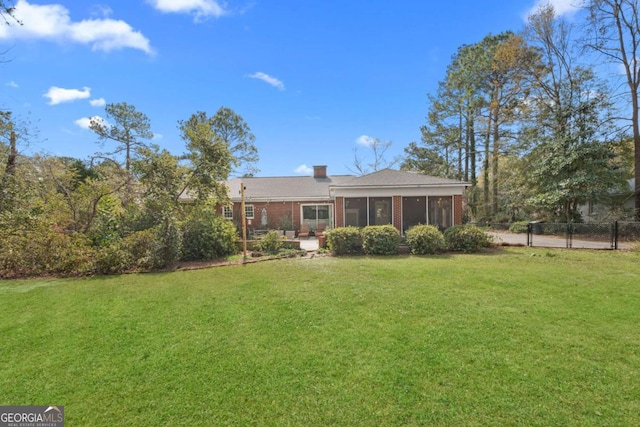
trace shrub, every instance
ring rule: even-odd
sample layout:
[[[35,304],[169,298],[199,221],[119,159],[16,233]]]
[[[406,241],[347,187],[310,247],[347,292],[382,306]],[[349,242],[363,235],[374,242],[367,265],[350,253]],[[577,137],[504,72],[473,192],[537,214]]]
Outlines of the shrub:
[[[350,226],[348,227],[338,227],[325,232],[325,237],[326,235],[328,249],[335,255],[359,254],[362,250],[362,240],[361,229]]]
[[[405,231],[406,241],[410,248],[412,254],[420,255],[433,254],[443,251],[445,247],[445,242],[444,237],[437,227],[430,225],[417,225]]]
[[[164,268],[173,265],[181,258],[182,250],[182,234],[180,229],[171,217],[166,217],[162,223],[154,227],[154,240],[152,258],[152,262],[153,268]]]
[[[183,224],[183,240],[182,247],[183,255],[182,259],[191,261],[194,260],[209,260],[224,257],[235,253],[236,248],[235,243],[237,239],[236,228],[231,222],[212,213],[203,213],[190,219]]]
[[[36,276],[44,274],[69,275],[87,274],[92,270],[90,250],[87,240],[80,234],[66,234],[55,229],[55,227],[43,221],[35,220],[31,230],[14,232],[3,228],[0,234],[0,277],[19,277]]]
[[[258,250],[265,253],[270,254],[277,254],[282,247],[284,242],[282,237],[276,230],[271,230],[260,240],[255,245]]]
[[[115,240],[104,246],[95,249],[94,254],[94,266],[96,274],[114,274],[123,272],[129,270],[133,263],[133,258],[131,253],[128,249],[124,240]]]
[[[142,270],[151,270],[153,267],[153,255],[157,250],[153,248],[158,245],[155,239],[155,232],[153,228],[148,229],[134,232],[124,238],[123,242],[127,249],[131,257],[131,268],[134,268]]]
[[[471,225],[457,225],[447,229],[444,234],[446,249],[450,251],[469,253],[477,252],[484,248],[493,246],[493,241],[491,237],[478,227]]]
[[[390,255],[397,254],[399,245],[401,238],[399,231],[392,225],[384,225],[382,226],[368,226],[363,229],[362,234],[362,245],[364,253],[368,255]]]
[[[519,221],[511,224],[509,228],[509,231],[513,233],[527,233],[528,229],[528,221]]]

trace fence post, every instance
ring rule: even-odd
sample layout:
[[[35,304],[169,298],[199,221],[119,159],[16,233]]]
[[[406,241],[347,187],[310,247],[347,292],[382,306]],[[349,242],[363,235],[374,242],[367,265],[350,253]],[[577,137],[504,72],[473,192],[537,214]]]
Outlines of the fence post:
[[[613,230],[613,249],[616,250],[618,249],[619,229],[619,225],[617,219],[614,223]]]
[[[567,222],[566,227],[566,248],[571,250],[572,246],[572,237],[573,231],[572,222]]]
[[[527,247],[531,247],[532,245],[532,229],[533,227],[531,222],[530,221],[527,225]]]

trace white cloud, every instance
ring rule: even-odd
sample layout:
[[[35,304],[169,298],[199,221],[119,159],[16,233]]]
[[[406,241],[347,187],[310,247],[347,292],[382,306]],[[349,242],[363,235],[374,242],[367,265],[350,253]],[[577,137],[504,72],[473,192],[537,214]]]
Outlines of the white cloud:
[[[178,13],[193,14],[196,22],[202,21],[204,19],[210,17],[218,18],[229,13],[224,7],[220,5],[218,1],[214,0],[147,0],[155,9],[165,13]]]
[[[104,119],[102,117],[98,116],[94,116],[90,118],[89,117],[85,117],[78,119],[74,122],[76,126],[77,126],[84,129],[89,129],[90,124],[92,119],[93,119],[97,121],[105,123]]]
[[[525,19],[531,15],[537,12],[540,7],[544,6],[549,5],[553,6],[556,16],[570,15],[581,9],[576,0],[536,0],[535,5],[530,9],[526,15]]]
[[[366,146],[368,147],[372,145],[375,139],[367,135],[362,135],[356,139],[356,143],[360,145]]]
[[[135,30],[128,24],[122,20],[104,19],[87,19],[76,22],[71,21],[69,10],[60,4],[37,5],[31,4],[26,0],[18,0],[15,6],[15,15],[24,25],[0,26],[0,39],[38,39],[80,43],[90,45],[93,50],[99,50],[108,51],[125,48],[139,49],[149,54],[153,53],[149,40],[140,32]]]
[[[106,18],[112,15],[113,11],[109,6],[101,4],[96,4],[91,6],[91,15]]]
[[[19,86],[15,81],[11,81],[7,83],[6,82],[6,86],[13,88],[18,88]]]
[[[295,173],[303,175],[310,175],[313,173],[313,169],[309,167],[305,164],[303,164],[299,166],[294,170]]]
[[[53,86],[42,96],[49,98],[48,105],[54,105],[59,104],[65,102],[70,102],[81,99],[86,99],[90,97],[90,88],[85,87],[81,90],[77,89],[67,89]]]
[[[278,79],[267,74],[262,72],[257,72],[255,73],[248,76],[248,77],[261,80],[267,83],[272,86],[277,88],[280,90],[285,90],[285,86],[283,82]]]
[[[163,139],[163,135],[158,133],[154,133],[153,136],[152,140],[159,140]]]
[[[98,99],[93,99],[89,101],[90,105],[94,107],[101,107],[106,105],[106,100],[103,98],[96,98]]]

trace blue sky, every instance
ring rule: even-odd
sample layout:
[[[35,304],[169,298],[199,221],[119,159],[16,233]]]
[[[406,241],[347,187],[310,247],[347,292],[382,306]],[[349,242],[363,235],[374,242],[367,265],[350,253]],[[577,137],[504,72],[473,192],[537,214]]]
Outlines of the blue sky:
[[[215,1],[211,0],[99,0],[17,0],[16,7],[23,26],[0,26],[0,50],[6,50],[0,69],[0,108],[12,110],[18,119],[31,121],[38,130],[25,151],[85,159],[101,149],[93,132],[87,129],[88,117],[104,116],[104,103],[129,102],[149,117],[157,144],[178,155],[184,146],[177,129],[177,122],[200,110],[212,114],[223,105],[243,116],[255,135],[260,157],[259,176],[283,176],[309,174],[312,165],[327,165],[329,174],[344,174],[353,169],[354,149],[367,161],[366,142],[372,138],[393,142],[387,157],[399,156],[411,141],[419,141],[427,110],[426,95],[434,91],[458,47],[480,41],[486,34],[521,29],[538,0],[434,1],[418,0],[342,0]],[[570,12],[571,0],[552,1],[559,13]]]

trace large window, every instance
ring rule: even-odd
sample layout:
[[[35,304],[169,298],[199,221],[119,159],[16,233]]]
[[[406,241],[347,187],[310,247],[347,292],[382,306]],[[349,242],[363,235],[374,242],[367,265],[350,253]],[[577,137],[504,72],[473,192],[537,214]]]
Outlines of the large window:
[[[429,224],[436,226],[442,229],[444,229],[452,226],[453,217],[452,216],[452,196],[430,196],[428,199],[428,218]]]
[[[385,198],[369,198],[369,225],[386,225],[392,223],[392,197],[387,197]]]
[[[363,227],[368,225],[367,220],[367,198],[365,197],[363,198],[345,198],[345,226]]]
[[[331,205],[302,205],[302,223],[308,225],[311,230],[322,230],[332,228],[332,212]]]

